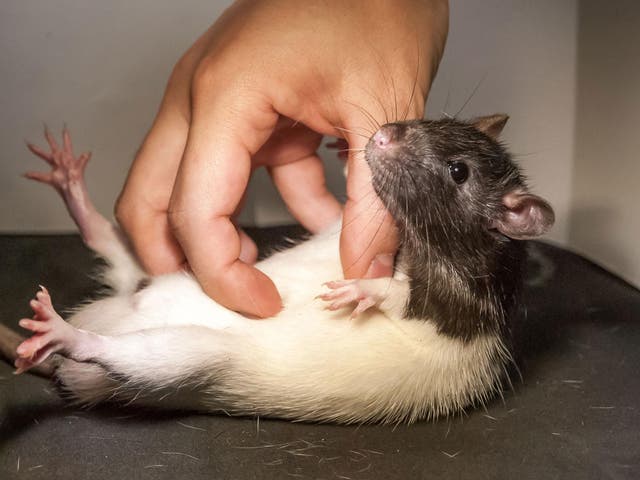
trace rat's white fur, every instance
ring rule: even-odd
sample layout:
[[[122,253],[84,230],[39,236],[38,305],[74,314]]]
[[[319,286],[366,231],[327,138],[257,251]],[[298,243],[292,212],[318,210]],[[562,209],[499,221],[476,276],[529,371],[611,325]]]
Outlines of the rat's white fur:
[[[379,309],[371,309],[351,321],[349,308],[330,312],[322,300],[315,298],[324,282],[341,278],[337,228],[259,262],[256,266],[272,278],[282,296],[284,308],[274,319],[249,319],[220,306],[204,294],[192,276],[181,272],[153,278],[149,286],[135,293],[133,288],[142,273],[124,244],[99,251],[117,253],[104,277],[116,291],[113,296],[84,305],[68,320],[73,326],[100,334],[100,342],[90,345],[89,364],[65,359],[56,372],[64,387],[79,403],[92,404],[110,399],[150,405],[306,420],[350,422],[382,421],[386,422],[409,421],[455,412],[474,403],[486,401],[498,387],[509,356],[499,337],[487,334],[467,342],[440,334],[430,320],[400,318],[408,293],[408,281],[399,275]]]

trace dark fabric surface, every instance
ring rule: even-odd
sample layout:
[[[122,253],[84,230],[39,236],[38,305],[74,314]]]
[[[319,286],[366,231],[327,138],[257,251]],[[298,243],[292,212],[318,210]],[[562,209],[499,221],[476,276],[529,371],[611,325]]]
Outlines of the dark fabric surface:
[[[534,262],[518,323],[521,328],[519,365],[522,379],[515,373],[512,389],[483,408],[452,418],[406,426],[348,426],[299,424],[275,420],[112,409],[72,410],[57,399],[47,381],[27,375],[13,376],[11,367],[0,363],[0,478],[87,479],[322,478],[331,479],[408,478],[531,479],[571,478],[575,479],[640,478],[639,405],[640,325],[640,293],[612,275],[577,256],[546,244],[535,244],[541,263]],[[18,319],[29,314],[28,302],[41,282],[52,291],[55,306],[63,311],[94,293],[98,285],[87,276],[98,264],[76,236],[0,236],[0,321],[15,328]],[[262,247],[274,245],[285,233],[300,233],[299,229],[270,229],[253,232]]]

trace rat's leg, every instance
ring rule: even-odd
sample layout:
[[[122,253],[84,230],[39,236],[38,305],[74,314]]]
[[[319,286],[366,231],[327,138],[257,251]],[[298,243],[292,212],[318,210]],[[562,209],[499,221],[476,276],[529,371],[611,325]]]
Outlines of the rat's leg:
[[[47,290],[43,287],[30,304],[35,314],[33,319],[21,319],[20,326],[33,332],[33,336],[25,341],[17,348],[16,373],[21,373],[43,362],[54,352],[77,362],[88,362],[100,365],[120,383],[118,387],[106,386],[107,390],[101,394],[91,393],[89,398],[84,398],[82,388],[90,390],[93,385],[102,384],[102,379],[91,378],[89,382],[80,380],[79,392],[73,389],[78,387],[77,381],[67,384],[64,374],[60,379],[80,401],[113,398],[136,400],[143,390],[158,393],[162,388],[187,386],[192,380],[194,385],[201,383],[204,377],[216,374],[238,348],[238,339],[226,332],[198,326],[189,326],[154,328],[113,336],[105,336],[77,329],[62,319],[54,310]]]
[[[79,361],[85,361],[91,349],[99,347],[100,336],[92,333],[77,329],[61,318],[53,308],[50,296],[46,288],[42,287],[30,304],[35,316],[31,319],[22,319],[18,322],[21,327],[34,332],[34,335],[20,343],[16,350],[17,356],[15,363],[17,369],[16,373],[21,373],[43,362],[54,353],[59,353],[69,358]]]
[[[389,317],[401,318],[408,299],[410,286],[408,281],[387,277],[382,278],[346,280],[340,280],[328,282],[324,285],[331,290],[318,296],[318,298],[331,303],[326,307],[330,310],[336,310],[354,303],[357,304],[351,315],[352,319],[370,308],[375,307]]]
[[[33,144],[27,143],[29,150],[47,162],[52,167],[50,172],[26,172],[26,177],[52,186],[62,197],[68,210],[79,229],[85,244],[110,263],[115,271],[107,277],[113,277],[111,286],[118,290],[134,288],[140,279],[145,276],[120,229],[105,218],[96,210],[90,199],[84,178],[84,172],[91,155],[88,151],[76,157],[73,152],[70,135],[66,127],[63,131],[63,144],[61,148],[51,133],[45,127],[45,135],[51,151],[47,152]]]

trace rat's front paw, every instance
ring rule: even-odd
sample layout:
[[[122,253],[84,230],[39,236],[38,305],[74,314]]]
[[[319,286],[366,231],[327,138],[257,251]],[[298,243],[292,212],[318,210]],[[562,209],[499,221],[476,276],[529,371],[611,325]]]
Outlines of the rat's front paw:
[[[42,287],[30,304],[35,316],[31,319],[23,319],[18,323],[21,327],[34,332],[34,335],[20,344],[16,351],[18,358],[15,363],[17,375],[36,365],[40,364],[55,352],[70,350],[77,332],[74,328],[61,318],[53,308],[50,296],[46,288]]]
[[[348,306],[355,303],[357,304],[350,317],[353,319],[370,308],[379,304],[380,300],[379,296],[370,288],[370,281],[361,279],[354,280],[343,280],[331,281],[323,284],[331,290],[322,294],[317,297],[329,303],[326,308],[330,310],[337,310]]]

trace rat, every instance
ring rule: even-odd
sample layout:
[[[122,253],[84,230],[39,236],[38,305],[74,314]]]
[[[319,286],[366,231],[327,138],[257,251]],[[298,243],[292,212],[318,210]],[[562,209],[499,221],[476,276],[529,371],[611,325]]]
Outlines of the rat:
[[[327,421],[343,423],[406,422],[452,414],[486,402],[503,388],[512,359],[509,325],[518,301],[526,252],[524,240],[542,235],[553,225],[554,213],[547,201],[529,192],[523,175],[498,138],[508,116],[499,114],[466,121],[452,119],[403,121],[383,125],[367,142],[364,155],[371,170],[373,188],[397,223],[401,240],[393,277],[343,280],[339,256],[339,225],[257,263],[256,267],[273,279],[283,299],[283,310],[272,318],[255,320],[225,308],[207,296],[190,273],[183,271],[152,277],[144,272],[120,229],[99,214],[90,201],[83,176],[90,154],[75,155],[67,128],[60,147],[51,133],[45,130],[51,152],[30,144],[28,149],[51,165],[51,172],[28,172],[27,177],[53,186],[61,195],[87,246],[108,263],[101,277],[111,294],[79,306],[66,321],[54,310],[48,289],[41,287],[30,304],[34,317],[21,319],[18,325],[34,334],[20,343],[14,353],[16,373],[40,368],[40,374],[52,374],[64,398],[87,407],[105,402],[242,415],[256,415],[303,421]]]

